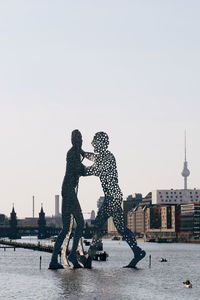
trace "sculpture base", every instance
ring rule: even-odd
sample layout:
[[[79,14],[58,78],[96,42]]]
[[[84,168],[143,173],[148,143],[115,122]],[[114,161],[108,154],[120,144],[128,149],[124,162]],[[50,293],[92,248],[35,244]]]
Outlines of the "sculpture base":
[[[48,270],[49,269],[53,270],[60,269],[64,269],[63,265],[57,262],[56,263],[52,262],[50,262]]]
[[[68,256],[68,261],[72,263],[73,264],[73,268],[75,269],[79,268],[83,268],[82,267],[79,263],[76,256],[77,255],[71,254]]]
[[[84,268],[91,269],[92,267],[92,260],[91,256],[88,256],[88,257],[84,265]]]

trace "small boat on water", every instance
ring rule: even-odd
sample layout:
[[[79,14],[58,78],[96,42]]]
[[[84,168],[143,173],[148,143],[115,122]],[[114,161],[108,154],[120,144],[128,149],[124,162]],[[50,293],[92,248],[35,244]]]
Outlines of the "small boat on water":
[[[93,260],[98,261],[106,261],[108,256],[110,256],[104,251],[105,252],[98,251],[93,258]]]
[[[184,286],[184,287],[188,288],[192,288],[192,283],[188,280],[185,281],[187,282],[183,282]]]
[[[167,259],[165,258],[161,258],[160,262],[167,262]]]
[[[119,236],[115,236],[111,239],[114,240],[120,240],[120,237]]]

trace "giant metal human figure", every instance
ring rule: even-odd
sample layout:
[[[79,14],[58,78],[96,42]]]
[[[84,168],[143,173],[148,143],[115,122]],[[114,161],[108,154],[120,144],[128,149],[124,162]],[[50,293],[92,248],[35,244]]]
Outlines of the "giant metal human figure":
[[[103,226],[109,217],[113,217],[113,221],[116,228],[118,232],[126,241],[135,255],[131,262],[125,267],[134,268],[139,261],[144,258],[146,254],[144,250],[137,246],[137,244],[134,233],[128,229],[125,225],[123,211],[121,206],[122,200],[122,193],[118,184],[118,176],[115,157],[111,152],[107,150],[109,142],[109,139],[107,134],[103,132],[96,133],[92,142],[94,149],[94,153],[82,152],[82,155],[85,157],[95,162],[92,166],[86,168],[85,176],[95,175],[99,177],[102,185],[103,190],[105,195],[103,203],[98,212],[97,216],[95,220],[95,225],[96,231],[92,243],[89,250],[89,254],[88,261],[84,267],[91,267],[91,259],[95,253],[98,248],[98,244],[102,236],[102,232]]]
[[[63,227],[55,243],[51,261],[49,265],[49,269],[58,269],[63,268],[62,264],[58,263],[58,255],[61,249],[61,247],[66,236],[69,231],[70,227],[71,215],[75,218],[76,222],[76,227],[74,235],[72,249],[67,259],[73,264],[74,268],[80,268],[81,266],[78,261],[76,254],[76,251],[78,246],[79,240],[82,236],[84,225],[84,221],[83,216],[79,202],[77,197],[77,193],[79,177],[85,173],[85,169],[81,161],[81,156],[82,138],[81,133],[77,130],[73,130],[71,138],[72,144],[72,148],[68,151],[66,161],[67,161],[66,170],[62,186],[62,217]]]

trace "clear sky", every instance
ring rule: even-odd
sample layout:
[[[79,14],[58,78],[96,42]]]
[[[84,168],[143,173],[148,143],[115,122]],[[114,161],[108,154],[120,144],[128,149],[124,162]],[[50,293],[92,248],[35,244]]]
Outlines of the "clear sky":
[[[85,151],[92,151],[91,140],[97,131],[106,131],[110,137],[110,149],[117,158],[119,181],[124,197],[137,191],[145,195],[153,189],[172,188],[183,188],[183,179],[181,175],[184,156],[184,130],[187,130],[189,168],[191,172],[188,183],[189,188],[200,188],[200,139],[199,135],[200,119],[200,35],[199,0],[142,0],[77,0],[73,1],[61,0],[0,0],[0,130],[1,144],[0,151],[0,213],[9,214],[14,203],[18,217],[32,216],[32,195],[35,195],[35,216],[39,211],[41,202],[47,215],[54,214],[54,196],[60,192],[65,169],[65,157],[70,145],[71,130],[78,128],[82,133],[84,142],[83,147]],[[81,178],[79,188],[79,198],[84,213],[96,208],[96,202],[102,191],[98,178]]]

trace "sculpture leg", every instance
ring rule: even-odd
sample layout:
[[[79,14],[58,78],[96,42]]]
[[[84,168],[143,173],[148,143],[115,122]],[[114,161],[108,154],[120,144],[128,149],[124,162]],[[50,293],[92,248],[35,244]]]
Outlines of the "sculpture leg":
[[[71,215],[70,226],[69,225],[69,230],[65,238],[63,243],[63,247],[61,253],[64,266],[64,267],[68,267],[70,266],[67,256],[69,253],[69,244],[72,232],[74,222],[74,218],[73,215]]]
[[[108,212],[107,205],[103,203],[98,212],[94,222],[95,229],[95,233],[93,238],[92,243],[93,244],[97,243],[102,237],[104,233],[104,225],[107,220],[110,216]]]
[[[134,254],[134,257],[130,263],[125,267],[135,268],[137,263],[146,256],[146,252],[140,248],[137,244],[134,233],[125,226],[123,212],[120,202],[115,208],[113,214],[113,221],[116,228],[118,232],[126,241],[130,247]]]
[[[62,220],[63,218],[63,227],[56,240],[54,247],[53,253],[51,259],[51,261],[49,265],[49,269],[56,269],[63,268],[63,266],[62,265],[58,263],[58,255],[61,249],[61,247],[65,238],[65,237],[69,230],[70,223],[71,217],[70,213],[63,215]]]
[[[79,241],[82,236],[84,225],[84,221],[82,212],[79,204],[78,201],[77,201],[75,209],[73,213],[76,223],[76,227],[74,235],[72,248],[69,257],[68,255],[68,260],[73,263],[74,268],[80,268],[81,266],[78,261],[77,258],[76,252],[77,250]]]
[[[94,223],[95,229],[95,233],[93,237],[91,245],[89,248],[88,253],[89,255],[87,260],[84,266],[86,267],[84,268],[91,268],[92,266],[92,259],[96,253],[96,252],[98,249],[99,243],[101,243],[101,239],[103,235],[103,227],[105,223],[109,217],[110,216],[107,208],[107,204],[104,202],[100,208],[95,219]]]
[[[85,264],[87,259],[85,250],[84,249],[83,242],[83,238],[82,236],[79,240],[78,246],[77,250],[79,254],[79,258],[78,259],[81,265],[84,267]]]
[[[83,256],[85,255],[85,253],[83,245],[83,238],[82,236],[79,240],[78,247],[77,249],[80,255]]]

